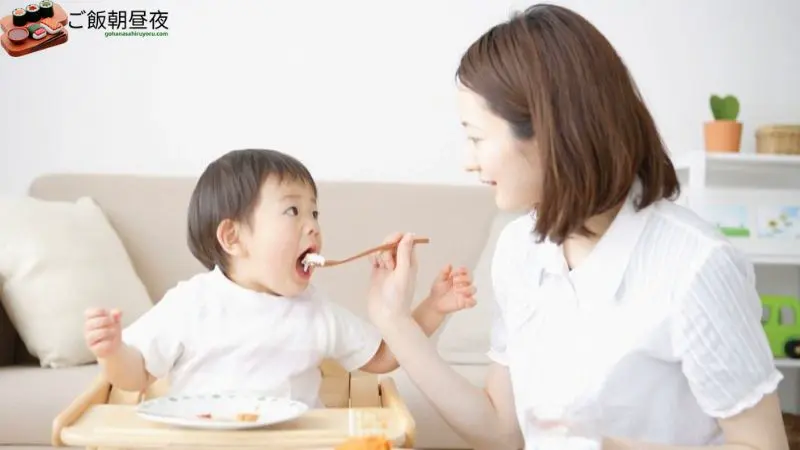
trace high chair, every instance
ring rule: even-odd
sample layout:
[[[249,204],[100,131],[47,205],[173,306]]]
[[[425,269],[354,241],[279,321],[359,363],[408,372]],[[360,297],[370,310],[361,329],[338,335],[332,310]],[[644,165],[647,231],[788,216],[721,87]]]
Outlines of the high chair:
[[[392,442],[393,448],[413,448],[415,436],[415,423],[400,395],[392,378],[359,372],[349,373],[334,361],[325,361],[320,367],[323,379],[320,394],[325,409],[312,409],[298,419],[260,429],[243,431],[192,430],[152,423],[135,415],[135,407],[139,401],[164,396],[169,388],[166,380],[158,380],[143,393],[123,391],[111,385],[101,376],[54,419],[52,432],[52,446],[68,446],[99,450],[176,447],[188,449],[212,448],[309,449],[325,448],[332,449],[354,436],[381,435]]]

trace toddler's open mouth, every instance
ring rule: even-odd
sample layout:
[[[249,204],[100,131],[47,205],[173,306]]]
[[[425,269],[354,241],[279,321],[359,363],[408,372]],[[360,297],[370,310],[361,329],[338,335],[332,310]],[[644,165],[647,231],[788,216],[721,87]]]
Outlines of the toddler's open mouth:
[[[301,277],[305,278],[309,277],[313,269],[320,261],[322,257],[316,253],[318,247],[314,246],[311,246],[301,253],[296,262],[296,268]]]

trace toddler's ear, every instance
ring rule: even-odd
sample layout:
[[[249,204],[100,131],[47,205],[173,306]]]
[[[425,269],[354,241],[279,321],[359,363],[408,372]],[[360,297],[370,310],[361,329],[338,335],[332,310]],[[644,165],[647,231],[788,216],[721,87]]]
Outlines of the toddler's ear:
[[[216,235],[217,239],[222,249],[231,256],[239,256],[242,254],[243,250],[239,236],[239,225],[234,221],[229,219],[225,219],[217,226]]]

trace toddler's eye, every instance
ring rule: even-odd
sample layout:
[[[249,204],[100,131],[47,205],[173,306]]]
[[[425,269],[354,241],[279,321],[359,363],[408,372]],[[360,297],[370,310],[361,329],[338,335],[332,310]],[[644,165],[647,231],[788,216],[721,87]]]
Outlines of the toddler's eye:
[[[299,213],[298,208],[293,206],[291,207],[290,207],[284,212],[287,214],[291,216],[297,216]]]
[[[313,210],[312,215],[316,220],[319,216],[319,215],[318,211],[314,211]]]

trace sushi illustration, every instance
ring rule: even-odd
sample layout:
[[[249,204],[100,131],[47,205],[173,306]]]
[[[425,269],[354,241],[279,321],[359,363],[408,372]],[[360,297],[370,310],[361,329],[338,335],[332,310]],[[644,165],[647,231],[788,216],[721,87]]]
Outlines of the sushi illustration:
[[[10,14],[0,18],[0,45],[12,58],[25,55],[65,43],[68,39],[68,31],[67,27],[68,13],[54,0],[30,0],[10,10]]]
[[[42,25],[38,24],[33,24],[27,27],[29,33],[31,38],[35,40],[40,40],[47,36],[47,31]]]
[[[26,25],[28,21],[26,9],[22,8],[17,8],[13,10],[12,15],[13,19],[12,20],[14,27],[20,27]]]
[[[36,4],[30,4],[26,6],[26,15],[28,22],[37,22],[40,18],[40,7]]]
[[[39,8],[40,18],[50,18],[54,16],[54,5],[52,1],[48,0],[44,0],[39,3]]]
[[[64,29],[62,24],[50,18],[41,19],[40,23],[47,33],[51,35],[57,34],[63,32]]]
[[[27,29],[22,27],[12,28],[8,33],[8,37],[11,42],[15,44],[21,44],[29,37],[29,33]]]

